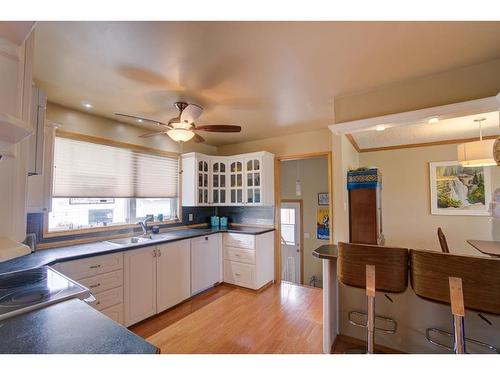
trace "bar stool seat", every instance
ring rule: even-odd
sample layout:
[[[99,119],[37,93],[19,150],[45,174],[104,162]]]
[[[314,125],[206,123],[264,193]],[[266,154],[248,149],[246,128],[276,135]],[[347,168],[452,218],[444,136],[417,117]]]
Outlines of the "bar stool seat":
[[[374,349],[375,313],[375,291],[390,293],[402,293],[407,289],[408,281],[408,266],[409,254],[408,249],[403,248],[338,242],[338,248],[337,271],[339,281],[344,284],[352,287],[365,289],[367,294],[367,331],[368,353],[373,353]],[[385,317],[379,317],[383,320],[395,322],[393,331],[381,330],[389,333],[394,333],[398,324],[392,319]],[[363,314],[358,312],[349,312],[349,319],[352,313]],[[351,324],[360,325],[354,323],[350,320]]]
[[[452,311],[454,308],[452,299],[455,289],[459,288],[458,308],[462,303],[463,309],[467,309],[496,315],[500,315],[500,259],[458,255],[426,250],[410,250],[411,270],[411,285],[417,296],[432,301],[449,305],[452,304]],[[457,313],[455,307],[454,315],[456,324],[460,323],[460,327],[455,326],[455,330],[461,330],[461,337],[457,337],[457,332],[455,331],[455,352],[466,352],[465,347],[466,338],[463,333],[464,327],[464,313]],[[470,340],[476,343],[499,352],[494,346],[474,340]],[[427,332],[427,339],[434,343],[429,337],[429,330],[451,334],[436,328],[429,328]],[[458,347],[462,345],[462,350]]]

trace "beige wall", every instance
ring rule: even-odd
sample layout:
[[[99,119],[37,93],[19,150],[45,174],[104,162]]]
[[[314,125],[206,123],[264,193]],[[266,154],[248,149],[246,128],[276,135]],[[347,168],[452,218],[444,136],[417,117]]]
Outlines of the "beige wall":
[[[304,241],[303,245],[304,251],[304,284],[308,285],[311,276],[315,275],[322,280],[322,265],[320,260],[312,255],[313,250],[322,245],[330,243],[326,240],[318,240],[316,236],[316,212],[318,207],[317,200],[317,194],[321,192],[328,192],[328,161],[326,157],[281,162],[281,199],[302,199],[303,203],[303,215],[302,230],[304,234]],[[301,196],[296,196],[295,190],[297,177],[297,165],[299,165],[299,178],[301,182],[302,193]]]
[[[347,186],[347,171],[359,167],[359,154],[344,135],[332,135],[333,187],[334,204],[333,209],[333,237],[334,243],[341,241],[349,241],[349,227]]]
[[[375,152],[360,153],[360,166],[377,166],[381,170],[383,177],[382,203],[383,213],[383,230],[388,245],[395,245],[413,248],[440,249],[436,231],[438,226],[442,227],[452,252],[475,255],[479,253],[466,243],[466,239],[500,239],[500,223],[494,222],[491,217],[473,216],[430,215],[429,162],[456,160],[456,145],[437,146]],[[492,190],[500,186],[500,168],[491,166],[492,180]]]
[[[385,86],[369,91],[342,96],[335,98],[335,122],[337,123],[420,109],[487,97],[494,96],[500,92],[500,59],[483,63],[428,76],[411,79]]]
[[[189,142],[183,145],[181,150],[180,145],[172,140],[167,136],[159,136],[147,138],[140,138],[139,135],[146,133],[150,130],[119,122],[89,113],[70,109],[50,102],[47,107],[47,120],[62,123],[62,130],[78,133],[129,143],[160,149],[165,151],[182,152],[198,151],[211,155],[217,154],[217,148],[213,146]]]
[[[320,130],[300,133],[280,136],[242,143],[237,144],[218,146],[219,155],[229,155],[236,154],[259,151],[267,151],[279,156],[319,152],[331,151],[331,132],[326,128]]]

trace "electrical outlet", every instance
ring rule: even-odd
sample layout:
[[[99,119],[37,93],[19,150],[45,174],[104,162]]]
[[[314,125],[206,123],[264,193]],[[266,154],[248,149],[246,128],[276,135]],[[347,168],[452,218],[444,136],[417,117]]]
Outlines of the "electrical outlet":
[[[190,213],[188,216],[188,221],[191,221],[189,222],[193,221],[193,214]]]

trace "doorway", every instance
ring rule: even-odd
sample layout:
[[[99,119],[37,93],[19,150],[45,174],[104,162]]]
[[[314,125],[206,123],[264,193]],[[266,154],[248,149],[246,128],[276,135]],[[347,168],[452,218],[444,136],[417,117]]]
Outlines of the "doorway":
[[[303,284],[303,250],[302,246],[303,242],[301,234],[302,233],[302,200],[281,200],[280,219],[281,245],[281,259],[282,269],[281,280],[297,284]]]
[[[333,243],[332,218],[333,211],[332,200],[332,159],[331,152],[320,152],[291,156],[278,156],[275,161],[275,221],[276,225],[275,260],[275,280],[322,288],[322,264],[321,260],[313,256],[313,251],[321,245]]]

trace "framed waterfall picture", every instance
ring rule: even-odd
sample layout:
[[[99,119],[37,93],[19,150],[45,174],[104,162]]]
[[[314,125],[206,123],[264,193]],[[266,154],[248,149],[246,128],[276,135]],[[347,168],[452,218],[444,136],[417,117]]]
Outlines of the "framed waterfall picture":
[[[454,160],[450,162],[433,162],[429,163],[430,176],[431,204],[431,213],[437,215],[465,215],[490,216],[489,210],[491,201],[491,184],[490,167],[464,167]]]

